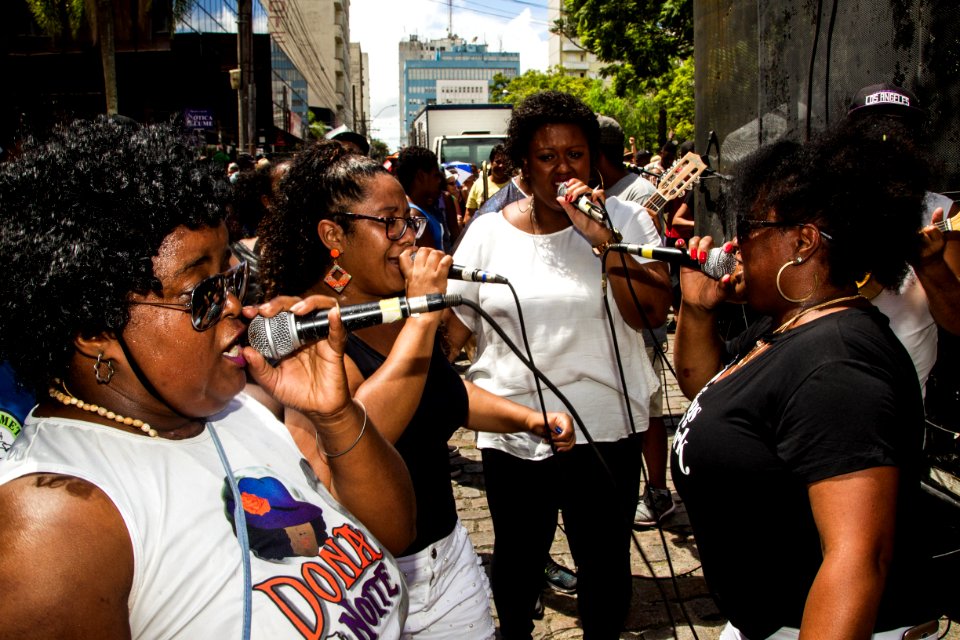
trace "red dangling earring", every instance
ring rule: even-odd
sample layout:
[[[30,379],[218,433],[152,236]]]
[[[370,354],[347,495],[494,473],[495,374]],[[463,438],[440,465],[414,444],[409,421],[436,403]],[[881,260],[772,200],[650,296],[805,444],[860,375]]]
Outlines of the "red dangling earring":
[[[338,264],[338,258],[343,254],[337,249],[330,249],[330,255],[333,260],[333,264],[324,277],[324,282],[339,294],[344,290],[353,277]]]

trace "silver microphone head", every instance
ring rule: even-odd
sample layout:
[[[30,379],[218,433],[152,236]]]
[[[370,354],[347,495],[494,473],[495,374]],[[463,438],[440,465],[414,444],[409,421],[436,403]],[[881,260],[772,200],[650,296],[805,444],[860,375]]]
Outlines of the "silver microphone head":
[[[248,341],[250,345],[265,357],[272,360],[278,360],[293,352],[300,346],[300,342],[296,335],[294,322],[295,318],[294,314],[287,312],[282,312],[271,318],[257,316],[251,322],[248,328]]]
[[[702,265],[701,269],[705,274],[714,279],[719,280],[725,275],[732,274],[735,270],[737,265],[736,256],[732,253],[726,253],[720,248],[713,248],[708,252],[707,261]]]
[[[567,191],[567,187],[566,183],[560,183],[560,184],[557,188],[557,196],[559,197],[563,197],[566,195]]]

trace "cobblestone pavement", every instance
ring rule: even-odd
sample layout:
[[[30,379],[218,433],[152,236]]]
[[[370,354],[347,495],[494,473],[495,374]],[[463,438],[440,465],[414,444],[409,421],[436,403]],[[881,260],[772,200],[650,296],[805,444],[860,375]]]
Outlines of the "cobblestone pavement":
[[[631,608],[621,639],[665,640],[669,638],[717,640],[726,621],[719,612],[707,590],[684,506],[674,493],[678,509],[664,521],[662,535],[657,529],[635,532],[632,555],[633,593]],[[451,460],[460,473],[453,481],[459,515],[488,573],[494,537],[483,485],[482,466],[474,432],[460,428],[449,442],[459,448],[459,455]],[[544,595],[545,614],[543,620],[535,621],[534,640],[570,640],[583,637],[576,611],[576,597],[548,591]],[[668,371],[664,394],[664,412],[671,440],[674,426],[688,404]],[[552,547],[552,557],[566,567],[574,567],[565,536],[559,528]],[[954,624],[945,639],[960,640],[960,625]],[[670,563],[677,578],[675,583],[670,580]],[[941,621],[940,634],[946,629],[946,623]],[[691,631],[688,622],[694,627],[696,637]]]

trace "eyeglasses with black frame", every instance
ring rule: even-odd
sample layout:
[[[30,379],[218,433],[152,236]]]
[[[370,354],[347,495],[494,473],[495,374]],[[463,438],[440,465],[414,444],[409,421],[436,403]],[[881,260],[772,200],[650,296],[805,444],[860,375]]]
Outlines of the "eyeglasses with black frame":
[[[427,222],[427,218],[422,216],[400,217],[391,217],[375,216],[348,212],[344,212],[342,215],[379,222],[385,225],[386,237],[392,241],[399,241],[410,227],[413,231],[416,239],[420,238],[425,230]]]
[[[742,218],[738,218],[736,225],[736,236],[738,243],[742,243],[754,229],[761,228],[777,228],[800,227],[806,226],[806,223],[797,223],[775,220],[766,220]],[[818,233],[827,240],[832,241],[833,237],[817,227]]]
[[[190,313],[193,327],[196,331],[205,331],[218,323],[222,316],[229,293],[242,300],[246,287],[249,269],[246,261],[242,261],[237,265],[223,273],[213,275],[200,281],[190,293],[191,298],[189,303],[183,303],[144,301],[131,301],[130,304],[162,307]]]

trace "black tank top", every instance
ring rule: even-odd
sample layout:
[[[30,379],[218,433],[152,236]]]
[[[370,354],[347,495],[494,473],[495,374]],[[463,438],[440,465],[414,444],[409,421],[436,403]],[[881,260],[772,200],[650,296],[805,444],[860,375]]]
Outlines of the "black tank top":
[[[411,475],[417,503],[417,536],[413,543],[399,555],[409,556],[442,539],[453,531],[457,518],[456,507],[452,489],[447,441],[466,420],[468,408],[468,400],[463,381],[448,362],[437,343],[435,343],[422,396],[413,417],[394,446],[403,458]],[[385,362],[385,357],[355,336],[349,334],[345,352],[354,362],[364,377],[368,378]]]

